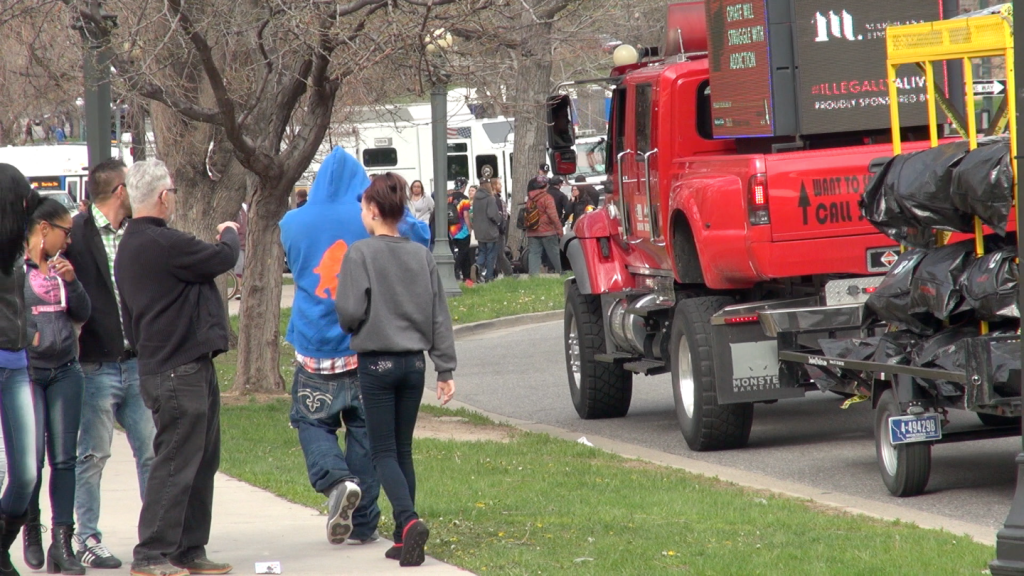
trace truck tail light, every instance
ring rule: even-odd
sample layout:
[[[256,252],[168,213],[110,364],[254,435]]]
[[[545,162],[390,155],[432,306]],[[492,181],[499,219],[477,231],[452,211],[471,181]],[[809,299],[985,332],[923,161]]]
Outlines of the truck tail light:
[[[763,173],[752,175],[748,182],[748,200],[749,220],[751,225],[757,226],[770,224],[768,194],[767,175]]]

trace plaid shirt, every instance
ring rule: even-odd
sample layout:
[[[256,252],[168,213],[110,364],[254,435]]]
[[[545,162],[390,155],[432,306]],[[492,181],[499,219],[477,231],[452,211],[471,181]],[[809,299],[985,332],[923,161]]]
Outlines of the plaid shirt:
[[[114,262],[119,243],[124,234],[127,219],[123,220],[121,226],[118,230],[114,230],[111,223],[103,213],[93,204],[90,208],[93,217],[100,234],[102,242],[106,252],[108,265],[111,280],[114,281]],[[114,293],[118,309],[119,317],[122,316],[119,291],[116,287],[116,281]],[[127,340],[125,342],[127,348]]]
[[[353,355],[337,358],[328,358],[324,359],[308,357],[302,355],[296,352],[296,360],[306,371],[315,374],[337,374],[357,369],[358,365],[357,355]]]

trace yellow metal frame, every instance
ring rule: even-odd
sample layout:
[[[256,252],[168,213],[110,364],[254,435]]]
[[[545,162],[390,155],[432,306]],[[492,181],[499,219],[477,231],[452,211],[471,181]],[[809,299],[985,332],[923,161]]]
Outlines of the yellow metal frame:
[[[900,129],[897,71],[901,65],[913,64],[924,70],[926,78],[928,117],[931,147],[937,146],[939,140],[936,104],[934,63],[962,59],[966,99],[966,136],[971,150],[977,148],[978,131],[975,119],[972,58],[1004,57],[1007,77],[1006,96],[1008,110],[1011,156],[1015,183],[1017,171],[1017,145],[1015,137],[1016,109],[1013,50],[1012,6],[1007,5],[997,14],[888,27],[887,32],[887,59],[889,104],[894,155],[902,152]],[[974,221],[976,256],[983,256],[983,223],[975,216]],[[1016,188],[1014,184],[1014,207],[1018,205]],[[987,323],[982,323],[982,333],[987,333]]]

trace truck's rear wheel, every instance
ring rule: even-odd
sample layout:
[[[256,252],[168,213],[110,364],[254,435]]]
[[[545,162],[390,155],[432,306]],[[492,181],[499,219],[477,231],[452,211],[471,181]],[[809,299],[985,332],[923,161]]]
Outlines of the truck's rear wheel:
[[[749,438],[753,415],[753,403],[719,405],[716,390],[710,318],[722,308],[735,302],[728,297],[701,297],[681,300],[676,305],[672,326],[671,347],[672,353],[671,368],[676,415],[684,438],[691,450],[700,451],[738,448],[744,446]]]
[[[900,497],[916,496],[923,492],[929,480],[931,460],[931,445],[927,443],[892,444],[889,431],[889,418],[902,415],[898,402],[892,390],[888,389],[881,394],[875,413],[875,434],[876,452],[883,481],[892,495]]]
[[[564,326],[566,363],[572,402],[579,416],[584,419],[623,417],[627,414],[630,405],[632,392],[632,373],[617,364],[597,361],[594,356],[604,352],[604,325],[599,297],[581,294],[576,284],[572,283],[567,292]]]

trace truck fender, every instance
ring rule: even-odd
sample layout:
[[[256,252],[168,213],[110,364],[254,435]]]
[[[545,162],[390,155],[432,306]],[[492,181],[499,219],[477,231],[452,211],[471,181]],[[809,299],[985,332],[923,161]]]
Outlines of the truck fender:
[[[746,278],[752,274],[752,265],[747,250],[747,224],[744,217],[737,216],[737,206],[743,206],[743,183],[735,174],[697,174],[674,183],[669,196],[669,208],[671,216],[669,223],[669,248],[677,280],[682,283],[701,284],[714,289],[736,288],[734,279],[738,276]]]
[[[669,248],[677,281],[683,284],[705,284],[704,276],[699,255],[690,222],[681,210],[675,210],[670,219],[670,241]]]
[[[569,267],[574,273],[576,285],[581,294],[588,295],[593,294],[591,287],[590,276],[587,267],[585,256],[579,240],[574,233],[570,232],[565,234],[561,242],[561,252],[563,261],[568,261]]]

